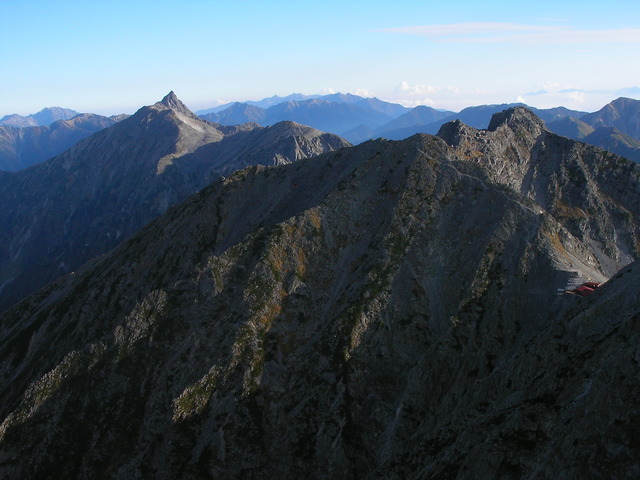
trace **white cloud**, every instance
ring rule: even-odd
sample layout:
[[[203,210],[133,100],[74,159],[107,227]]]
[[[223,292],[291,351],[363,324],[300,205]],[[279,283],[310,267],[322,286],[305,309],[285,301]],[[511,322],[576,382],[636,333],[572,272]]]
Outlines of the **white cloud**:
[[[591,112],[598,110],[611,101],[621,96],[627,96],[633,98],[640,98],[640,88],[636,87],[632,87],[620,89],[613,89],[587,90],[556,83],[545,84],[543,88],[534,90],[530,92],[521,94],[517,96],[518,101],[537,108],[550,108],[558,106],[563,106],[572,109]]]
[[[563,84],[556,82],[547,82],[542,84],[536,85],[532,91],[526,93],[523,95],[530,96],[538,96],[545,95],[562,93],[566,93],[579,90],[572,86],[567,84]]]
[[[506,43],[529,44],[574,44],[597,43],[640,43],[640,29],[579,30],[569,26],[529,25],[510,23],[483,22],[471,22],[467,23],[436,25],[414,26],[382,29],[381,32],[417,35],[435,39],[442,42],[461,43]]]
[[[624,88],[606,89],[585,89],[575,85],[554,81],[545,82],[519,91],[515,89],[508,92],[498,89],[490,90],[473,86],[461,87],[455,85],[441,86],[425,84],[413,84],[403,80],[387,93],[381,94],[380,98],[409,107],[424,105],[456,111],[471,106],[510,103],[516,102],[523,103],[536,108],[550,108],[560,106],[575,110],[591,112],[598,110],[611,101],[622,96],[640,99],[640,87],[636,86]]]
[[[323,88],[320,93],[323,95],[329,95],[334,94],[337,92],[332,88]]]
[[[355,95],[367,98],[375,97],[374,93],[369,90],[362,88],[358,88],[360,89],[356,89],[353,93]]]
[[[569,99],[571,103],[580,105],[584,105],[586,102],[586,96],[585,92],[575,91],[571,92],[566,93],[568,99]]]
[[[428,94],[432,94],[440,90],[438,87],[427,85],[409,85],[409,83],[403,80],[395,89],[396,92],[402,92],[403,95],[420,96]]]
[[[478,88],[464,89],[454,85],[443,86],[439,86],[424,84],[411,84],[406,81],[401,81],[386,98],[389,101],[396,102],[408,107],[413,107],[421,105],[431,106],[437,108],[442,108],[456,110],[469,106],[487,103],[492,103],[495,99],[495,92],[491,92]]]
[[[392,94],[393,100],[407,107],[414,107],[422,105],[434,106],[436,103],[432,97],[439,92],[443,91],[444,89],[435,86],[422,84],[410,85],[407,81],[403,81],[395,87]]]
[[[416,107],[422,105],[430,106],[431,107],[435,106],[436,102],[429,98],[425,97],[420,99],[396,99],[397,102],[406,107],[410,107],[411,108]]]

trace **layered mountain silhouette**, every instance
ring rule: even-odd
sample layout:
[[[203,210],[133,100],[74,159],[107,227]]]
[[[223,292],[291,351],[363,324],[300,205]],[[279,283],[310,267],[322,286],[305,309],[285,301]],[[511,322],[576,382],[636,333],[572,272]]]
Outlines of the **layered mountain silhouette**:
[[[253,124],[230,127],[215,125],[200,119],[188,110],[172,92],[155,105],[142,108],[132,116],[83,140],[59,156],[24,171],[0,174],[0,311],[48,282],[79,267],[88,260],[111,249],[157,216],[220,176],[251,164],[269,165],[286,163],[349,145],[338,137],[288,122],[265,128]]]
[[[485,105],[468,107],[457,113],[437,110],[430,107],[418,106],[402,116],[390,122],[370,131],[351,132],[353,136],[345,135],[351,141],[355,143],[372,138],[382,137],[392,139],[403,139],[417,133],[426,133],[433,134],[437,133],[441,126],[449,122],[458,120],[475,128],[482,129],[487,127],[493,115],[504,110],[518,106],[525,106],[546,122],[553,121],[558,121],[575,116],[580,116],[584,112],[577,112],[561,107],[546,109],[535,109],[519,103],[509,104]]]
[[[596,112],[570,117],[561,121],[549,122],[549,128],[557,133],[595,145],[634,160],[640,163],[640,101],[624,97],[616,99]]]
[[[640,140],[632,137],[622,132],[614,127],[600,127],[595,130],[581,139],[585,143],[596,145],[607,150],[618,154],[640,163]]]
[[[569,116],[564,118],[555,120],[549,123],[548,127],[552,129],[555,133],[571,138],[580,140],[584,138],[594,131],[593,127],[580,119],[572,116]]]
[[[423,129],[435,134],[438,130],[437,126],[442,124],[443,119],[450,117],[453,112],[437,110],[427,106],[418,106],[377,128],[366,127],[361,125],[345,133],[344,137],[349,139],[352,143],[360,143],[369,139],[381,137],[392,139],[404,139],[414,134]],[[432,125],[427,129],[421,127],[425,125]]]
[[[0,119],[0,125],[6,126],[21,127],[48,126],[59,120],[69,120],[80,113],[71,109],[56,107],[48,107],[34,114],[23,116],[16,114],[7,115],[1,118]]]
[[[282,121],[293,121],[338,134],[353,143],[360,143],[372,138],[404,139],[416,133],[426,133],[435,134],[443,124],[457,120],[476,128],[486,128],[493,114],[522,104],[483,105],[466,108],[457,113],[420,106],[410,109],[401,105],[355,95],[338,93],[329,95],[310,95],[294,94],[284,97],[274,96],[257,101],[235,102],[196,112],[203,118],[224,125],[236,125],[255,122],[264,127]],[[547,123],[549,129],[556,133],[604,148],[636,161],[640,160],[640,152],[635,143],[640,141],[640,134],[638,130],[638,101],[620,97],[593,114],[560,107],[545,109],[528,108]],[[16,147],[16,133],[12,132],[3,140],[4,150],[0,149],[0,158],[6,157],[4,170],[16,169],[42,160],[62,151],[58,149],[47,157],[41,151],[49,153],[49,149],[43,148],[38,136],[32,146],[30,140]],[[59,111],[58,116],[75,114],[73,110],[54,108],[27,117],[13,116],[4,117],[6,122],[21,125],[32,125],[51,117]],[[37,152],[35,161],[20,156],[19,149]],[[588,138],[597,128],[598,133]]]
[[[29,126],[20,128],[13,126],[0,126],[0,170],[9,171],[17,171],[41,162],[59,154],[70,148],[76,143],[96,132],[116,123],[121,117],[108,117],[92,114],[79,114],[70,119],[56,121],[47,126]]]
[[[495,115],[485,131],[458,122],[445,124],[437,136],[417,135],[402,141],[377,140],[282,166],[250,167],[218,180],[170,210],[115,249],[0,315],[0,472],[4,478],[325,478],[533,478],[633,477],[639,469],[636,421],[640,416],[636,352],[639,338],[640,166],[621,157],[549,132],[539,118],[521,107]],[[200,124],[170,100],[144,109],[127,121],[144,126],[185,116],[171,128],[195,130],[188,145],[217,135],[217,127]],[[606,283],[586,299],[555,293],[574,276]],[[160,152],[149,160],[151,171],[165,165],[164,175],[180,164],[158,162]],[[135,129],[137,144],[152,148]],[[106,138],[124,123],[97,134]]]
[[[640,138],[640,100],[636,100],[622,97],[615,100],[605,106],[599,111],[581,116],[580,119],[596,129],[600,127],[614,127],[623,133],[635,138]]]
[[[640,101],[627,98],[616,99],[597,112],[589,113],[558,107],[543,109],[532,108],[520,103],[466,107],[458,113],[438,110],[425,106],[408,109],[399,105],[349,94],[337,94],[322,96],[308,96],[294,94],[287,97],[273,97],[259,101],[228,104],[212,109],[201,111],[203,118],[226,125],[232,125],[251,122],[267,125],[283,120],[292,120],[338,134],[355,144],[374,138],[403,139],[417,133],[436,134],[443,124],[457,120],[475,128],[486,128],[493,114],[509,108],[524,106],[531,110],[547,124],[549,129],[555,133],[603,148],[636,161],[640,161],[640,151],[636,145],[640,140]]]
[[[262,109],[266,109],[277,104],[289,101],[302,101],[310,99],[322,97],[322,95],[306,95],[298,93],[294,93],[283,97],[276,95],[256,101],[232,102],[220,105],[216,107],[196,111],[195,113],[199,116],[203,116],[210,113],[220,112],[238,103],[259,107]]]
[[[355,144],[374,138],[403,139],[416,133],[426,133],[435,134],[443,124],[457,120],[476,128],[486,128],[493,114],[517,106],[527,106],[523,104],[484,105],[465,108],[458,113],[421,106],[409,109],[400,105],[381,101],[375,98],[365,98],[350,94],[335,94],[323,96],[306,96],[296,94],[286,97],[273,97],[256,102],[237,102],[198,112],[201,117],[214,122],[229,125],[251,122],[267,125],[283,120],[292,120],[338,134]],[[527,107],[546,122],[562,122],[568,119],[580,118],[586,112],[580,112],[561,107],[546,109],[538,109]]]
[[[354,138],[358,139],[363,135],[359,133],[355,135],[351,131],[355,129],[373,129],[403,114],[410,110],[400,105],[382,101],[375,98],[366,98],[355,95],[338,93],[329,95],[307,97],[297,94],[287,97],[274,97],[258,102],[237,102],[220,108],[199,112],[202,118],[217,123],[232,125],[248,122],[256,122],[262,125],[269,125],[286,120],[309,125],[320,130],[338,134],[348,139]]]

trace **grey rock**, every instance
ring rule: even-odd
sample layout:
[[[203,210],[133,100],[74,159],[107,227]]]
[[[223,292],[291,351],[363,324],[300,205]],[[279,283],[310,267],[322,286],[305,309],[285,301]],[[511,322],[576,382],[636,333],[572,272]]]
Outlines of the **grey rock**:
[[[640,178],[637,167],[631,162],[609,152],[561,137],[546,130],[542,121],[524,107],[516,107],[493,117],[488,130],[477,130],[457,122],[444,125],[438,135],[455,148],[458,154],[469,161],[482,165],[494,182],[503,184],[536,202],[538,208],[553,215],[571,235],[585,239],[598,259],[596,270],[607,278],[636,257],[638,249],[640,233],[632,220],[639,207],[637,193],[640,188]]]
[[[603,276],[612,268],[598,256],[620,262],[623,248],[593,246],[606,240],[548,203],[551,198],[571,199],[579,209],[595,195],[611,215],[629,214],[627,238],[637,234],[640,218],[637,164],[552,134],[527,110],[516,109],[496,118],[490,131],[479,131],[458,123],[443,127],[441,137],[416,136],[398,143],[380,140],[278,167],[252,166],[221,179],[165,213],[126,242],[0,316],[0,473],[5,478],[63,477],[68,478],[405,478],[633,478],[640,470],[637,424],[639,283],[638,262],[628,265],[586,299],[555,293],[573,271]],[[577,163],[590,177],[562,172]],[[626,253],[636,260],[639,248]]]
[[[0,175],[0,311],[5,309],[36,289],[61,276],[75,270],[88,260],[113,248],[153,219],[219,177],[251,164],[282,164],[346,146],[347,142],[335,136],[290,123],[264,128],[254,124],[232,127],[215,125],[196,117],[172,92],[159,102],[141,109],[134,115],[81,141],[59,156],[24,171]]]

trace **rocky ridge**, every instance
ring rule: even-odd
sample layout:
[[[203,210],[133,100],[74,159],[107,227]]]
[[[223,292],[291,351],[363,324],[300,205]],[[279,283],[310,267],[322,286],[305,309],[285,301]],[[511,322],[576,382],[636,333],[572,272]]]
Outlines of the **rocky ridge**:
[[[536,203],[544,178],[558,176],[573,162],[590,172],[585,198],[573,194],[586,183],[580,175],[567,175],[566,182],[550,181],[556,196],[586,203],[595,194],[612,213],[631,216],[630,239],[640,224],[636,164],[549,134],[532,115],[517,109],[496,118],[490,131],[478,131],[457,123],[443,128],[440,137],[416,136],[401,142],[375,141],[280,167],[250,167],[217,181],[161,217],[113,251],[0,316],[0,471],[5,478],[27,478],[45,474],[69,478],[442,478],[630,478],[640,473],[639,446],[633,428],[640,412],[634,400],[640,390],[637,376],[638,264],[629,265],[587,299],[554,294],[572,269],[605,276],[611,267],[592,246],[605,240],[576,226],[550,203]],[[613,186],[621,177],[623,169],[631,184]],[[622,248],[607,258],[621,258]],[[550,171],[542,175],[543,159]],[[627,253],[637,260],[638,249]]]
[[[567,139],[547,131],[542,121],[523,107],[516,107],[494,116],[487,130],[477,130],[458,122],[446,124],[438,133],[461,157],[484,166],[493,181],[507,186],[535,201],[539,207],[561,221],[566,233],[585,239],[598,259],[599,268],[606,278],[635,259],[640,246],[640,233],[633,213],[639,209],[640,178],[637,167],[631,162],[601,149]]]
[[[263,128],[253,124],[232,127],[215,125],[198,118],[172,92],[159,102],[141,109],[134,115],[80,142],[59,156],[21,172],[0,174],[0,311],[48,282],[81,266],[86,261],[111,249],[170,207],[207,185],[215,178],[251,164],[281,164],[346,146],[347,142],[335,136],[290,123]]]

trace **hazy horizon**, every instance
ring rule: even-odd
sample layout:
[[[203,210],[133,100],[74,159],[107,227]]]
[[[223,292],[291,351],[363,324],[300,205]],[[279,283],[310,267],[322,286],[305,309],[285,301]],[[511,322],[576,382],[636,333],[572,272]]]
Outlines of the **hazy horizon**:
[[[619,96],[640,99],[640,65],[634,60],[640,41],[640,4],[634,1],[616,1],[616,8],[595,1],[539,2],[533,7],[505,1],[476,2],[455,0],[444,5],[413,1],[395,1],[391,7],[380,2],[335,2],[293,4],[281,0],[267,3],[250,0],[243,2],[190,1],[90,2],[45,0],[37,3],[0,2],[0,49],[6,74],[0,78],[0,117],[11,114],[28,115],[53,106],[106,115],[129,113],[159,100],[171,90],[194,112],[232,101],[258,100],[276,95],[283,97],[296,92],[311,95],[339,92],[371,97],[408,106],[426,105],[439,109],[457,111],[469,106],[521,102],[536,108],[564,107],[594,112]]]

